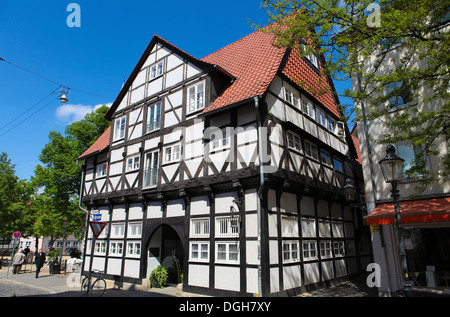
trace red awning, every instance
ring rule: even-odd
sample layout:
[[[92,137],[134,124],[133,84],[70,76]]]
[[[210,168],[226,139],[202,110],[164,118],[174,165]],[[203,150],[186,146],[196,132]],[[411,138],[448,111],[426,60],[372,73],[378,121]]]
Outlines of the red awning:
[[[441,222],[450,222],[450,197],[442,197],[444,198],[421,199],[422,200],[406,201],[400,202],[400,207],[401,223],[418,223]],[[385,203],[377,206],[371,214],[365,217],[369,225],[373,225],[394,224],[394,216],[395,212],[393,203]]]

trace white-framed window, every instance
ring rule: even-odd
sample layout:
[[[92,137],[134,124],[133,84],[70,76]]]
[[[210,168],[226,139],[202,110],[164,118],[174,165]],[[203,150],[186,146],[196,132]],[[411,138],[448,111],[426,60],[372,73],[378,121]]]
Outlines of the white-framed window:
[[[333,157],[333,165],[334,169],[338,171],[343,172],[343,168],[342,161],[339,159],[335,157]]]
[[[317,251],[317,241],[304,241],[302,242],[303,260],[306,261],[313,260],[317,259],[318,256]]]
[[[108,166],[107,162],[103,162],[98,164],[97,163],[96,173],[96,177],[103,177],[107,175],[107,166]]]
[[[321,150],[320,153],[321,160],[325,165],[332,166],[332,163],[330,155],[328,152]]]
[[[159,151],[155,151],[150,153],[146,154],[146,158],[143,184],[144,182],[144,187],[155,186],[157,185],[158,173],[158,169]]]
[[[292,132],[288,131],[287,134],[288,147],[297,151],[301,151],[301,144],[300,137],[296,134]]]
[[[126,118],[126,116],[122,116],[122,117],[115,119],[114,124],[114,132],[113,141],[116,141],[124,138],[125,136]]]
[[[211,145],[211,150],[213,151],[221,149],[228,148],[230,145],[230,141],[231,129],[233,128],[226,127],[228,128],[217,129],[211,133],[211,141],[210,139]]]
[[[165,147],[164,150],[164,163],[168,163],[175,162],[179,161],[181,156],[181,145],[178,143],[173,145]]]
[[[300,97],[296,90],[289,86],[285,84],[284,87],[284,97],[287,102],[293,105],[298,108],[300,108]]]
[[[305,98],[303,99],[302,100],[302,104],[303,112],[307,115],[313,119],[315,119],[315,114],[314,107],[313,103],[309,100]]]
[[[286,216],[282,216],[281,219],[282,236],[285,237],[297,237],[299,236],[298,225],[298,218],[296,217]]]
[[[232,219],[229,215],[224,217],[216,217],[215,222],[215,237],[238,237],[239,235],[239,227],[234,225]]]
[[[126,168],[127,172],[130,171],[134,171],[139,169],[140,165],[140,155],[136,155],[127,158]]]
[[[316,119],[318,123],[326,128],[327,128],[327,117],[324,111],[323,112],[320,108],[316,107]]]
[[[124,235],[124,223],[112,223],[111,226],[111,237],[123,237]]]
[[[196,238],[203,237],[209,237],[210,235],[210,219],[208,218],[195,218],[190,220],[190,237],[198,237]]]
[[[319,67],[319,61],[317,55],[311,52],[304,57],[309,60],[312,65],[318,69]],[[305,46],[303,43],[301,46],[302,51],[305,51]]]
[[[148,106],[148,117],[146,129],[146,132],[151,132],[159,129],[161,124],[161,101],[156,103]]]
[[[313,158],[317,160],[319,159],[317,146],[314,144],[307,141],[304,142],[305,150],[305,154],[308,156]]]
[[[164,62],[162,61],[160,61],[150,67],[150,80],[151,80],[162,75],[164,70]]]
[[[111,241],[110,244],[110,246],[109,255],[114,256],[121,256],[123,253],[123,242],[115,242]]]
[[[320,242],[320,252],[321,258],[329,258],[332,256],[331,249],[331,241],[327,240]]]
[[[188,88],[188,111],[186,112],[190,113],[204,108],[205,106],[205,85],[204,81],[194,85]]]
[[[127,256],[134,257],[139,257],[141,253],[141,243],[139,242],[127,242]]]
[[[328,122],[327,126],[328,130],[334,133],[335,133],[336,129],[336,125],[334,120],[332,118],[328,117],[327,120],[327,124]]]
[[[188,88],[188,113],[196,111],[205,108],[205,82],[201,82]]]
[[[334,256],[337,257],[341,257],[345,255],[344,246],[344,241],[335,241],[333,242],[333,246]]]
[[[298,261],[299,261],[299,242],[297,241],[284,241],[282,242],[283,254],[283,263]]]
[[[215,258],[216,262],[227,263],[238,263],[239,259],[239,242],[216,242],[215,248],[216,250]]]
[[[106,253],[106,242],[102,241],[96,241],[95,244],[94,250],[94,254],[101,255],[107,254]]]
[[[190,261],[208,262],[209,260],[209,242],[190,242]]]
[[[130,237],[140,237],[142,232],[142,223],[138,222],[134,223],[129,223],[128,225],[128,229],[127,236]]]
[[[63,244],[62,241],[57,241],[56,247],[59,248],[61,248]]]

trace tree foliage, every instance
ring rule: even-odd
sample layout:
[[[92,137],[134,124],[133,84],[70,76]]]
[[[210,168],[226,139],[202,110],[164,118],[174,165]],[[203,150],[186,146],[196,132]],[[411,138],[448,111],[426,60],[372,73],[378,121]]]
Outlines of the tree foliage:
[[[422,179],[424,185],[435,180],[448,181],[450,168],[450,158],[448,153],[439,153],[438,146],[443,143],[450,146],[450,107],[449,88],[450,40],[448,31],[450,24],[450,3],[446,1],[422,0],[370,0],[360,1],[312,0],[263,0],[262,5],[271,19],[277,22],[267,29],[275,35],[277,45],[295,48],[303,47],[302,55],[306,56],[312,52],[322,56],[325,62],[321,71],[334,80],[361,79],[355,84],[360,84],[360,88],[353,91],[349,89],[345,90],[342,96],[352,98],[357,105],[364,102],[366,109],[365,120],[381,119],[391,132],[376,141],[382,143],[391,143],[406,141],[423,149],[416,157],[410,176],[428,174],[428,178]],[[438,155],[443,163],[443,169],[432,175],[426,168],[426,158],[432,155]],[[342,113],[348,118],[354,109],[352,105],[340,105]],[[356,120],[362,120],[362,114],[357,111]]]
[[[31,228],[34,220],[33,208],[30,203],[32,199],[33,189],[30,183],[19,179],[15,174],[15,166],[8,157],[7,153],[0,153],[0,236],[11,236],[14,231],[20,231],[25,235],[31,232]]]
[[[62,236],[64,231],[68,234],[80,235],[83,224],[84,214],[78,207],[78,198],[81,181],[81,171],[77,164],[76,159],[111,125],[103,118],[109,108],[104,106],[85,116],[85,118],[66,127],[64,135],[59,132],[53,131],[49,133],[49,141],[42,150],[39,158],[42,163],[36,167],[32,181],[35,186],[42,189],[41,193],[35,203],[39,210],[34,227],[37,236],[50,236],[53,240]]]

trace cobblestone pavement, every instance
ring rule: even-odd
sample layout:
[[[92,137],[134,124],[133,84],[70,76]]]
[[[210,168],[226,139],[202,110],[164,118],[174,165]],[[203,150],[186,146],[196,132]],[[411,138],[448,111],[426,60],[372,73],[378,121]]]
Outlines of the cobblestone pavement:
[[[366,284],[364,280],[357,279],[359,280],[343,282],[337,285],[322,289],[315,290],[298,295],[297,297],[378,297],[378,292],[377,288],[369,288]]]
[[[42,289],[23,285],[22,284],[12,283],[10,281],[0,280],[0,297],[11,297],[34,296],[47,296],[51,295],[51,293]]]

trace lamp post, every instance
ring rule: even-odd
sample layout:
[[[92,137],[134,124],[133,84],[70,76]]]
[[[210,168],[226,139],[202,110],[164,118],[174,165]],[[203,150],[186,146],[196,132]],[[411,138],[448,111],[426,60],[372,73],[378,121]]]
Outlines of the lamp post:
[[[392,188],[391,192],[394,203],[395,211],[395,225],[397,229],[400,253],[400,257],[403,276],[402,288],[405,296],[410,296],[411,292],[411,284],[409,280],[405,247],[403,232],[403,228],[401,222],[399,199],[400,196],[397,187],[398,183],[401,182],[403,173],[404,159],[397,156],[394,145],[388,145],[386,149],[386,157],[379,162],[386,183],[391,183]]]

